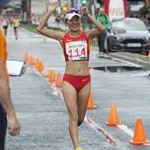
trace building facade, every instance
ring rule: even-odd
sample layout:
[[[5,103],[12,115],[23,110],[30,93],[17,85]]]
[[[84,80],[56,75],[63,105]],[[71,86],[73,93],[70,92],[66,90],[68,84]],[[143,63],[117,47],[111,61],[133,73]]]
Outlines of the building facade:
[[[54,0],[41,0],[43,1],[39,0],[31,0],[31,10],[32,14],[34,14],[39,15],[43,13],[47,10],[50,3],[51,2]],[[60,5],[60,7],[66,6],[70,7],[71,5],[71,1],[69,0],[58,0],[58,1]]]

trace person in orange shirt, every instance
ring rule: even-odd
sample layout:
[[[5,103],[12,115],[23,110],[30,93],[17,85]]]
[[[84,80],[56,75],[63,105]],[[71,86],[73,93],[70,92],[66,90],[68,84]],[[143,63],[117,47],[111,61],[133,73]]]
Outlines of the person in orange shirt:
[[[11,99],[9,85],[8,75],[6,69],[7,49],[6,51],[7,46],[6,45],[6,41],[1,29],[0,30],[0,150],[4,150],[5,148],[5,141],[7,125],[7,120],[8,122],[8,131],[10,135],[15,136],[19,134],[20,133],[20,129],[21,127],[16,115],[16,113]],[[8,3],[11,0],[0,0],[0,14],[1,16],[2,10],[4,5]]]

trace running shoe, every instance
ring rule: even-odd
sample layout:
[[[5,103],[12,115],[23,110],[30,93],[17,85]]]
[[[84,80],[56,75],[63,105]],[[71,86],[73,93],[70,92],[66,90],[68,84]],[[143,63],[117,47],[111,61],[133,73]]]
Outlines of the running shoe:
[[[78,150],[83,150],[83,149],[79,147],[80,148],[75,149]]]

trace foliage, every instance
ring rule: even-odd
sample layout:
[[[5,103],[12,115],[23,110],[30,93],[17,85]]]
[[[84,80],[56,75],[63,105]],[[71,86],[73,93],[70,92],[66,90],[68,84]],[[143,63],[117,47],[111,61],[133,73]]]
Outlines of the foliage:
[[[145,16],[144,17],[148,14],[150,14],[150,6],[148,6],[144,5],[140,10],[140,12],[141,16]]]

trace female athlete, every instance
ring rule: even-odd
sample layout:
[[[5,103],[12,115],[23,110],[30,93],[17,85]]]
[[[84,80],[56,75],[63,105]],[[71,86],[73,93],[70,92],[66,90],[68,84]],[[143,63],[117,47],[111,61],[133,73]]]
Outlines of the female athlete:
[[[49,8],[45,15],[43,16],[37,29],[40,33],[49,37],[55,39],[59,41],[63,49],[63,51],[66,63],[65,72],[63,79],[63,86],[62,90],[64,98],[65,103],[68,110],[69,116],[69,131],[72,141],[75,150],[83,150],[80,147],[79,143],[78,128],[82,123],[84,119],[87,107],[87,104],[89,96],[91,89],[91,80],[89,72],[89,67],[88,67],[90,51],[89,48],[89,41],[101,34],[106,29],[87,11],[89,10],[85,7],[80,8],[80,13],[75,9],[73,9],[67,13],[65,17],[65,21],[68,27],[69,27],[69,31],[65,33],[60,31],[58,31],[51,29],[46,28],[46,24],[48,19],[49,19],[56,8],[58,4],[59,3],[53,3],[51,4],[50,4]],[[94,28],[86,32],[81,29],[81,19],[82,15],[87,17],[88,20],[92,22],[95,26]]]

